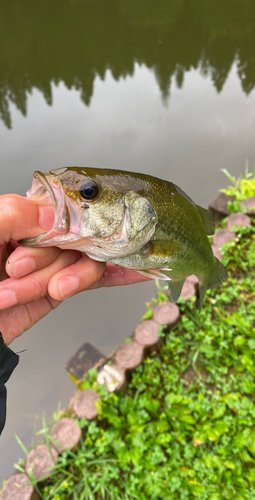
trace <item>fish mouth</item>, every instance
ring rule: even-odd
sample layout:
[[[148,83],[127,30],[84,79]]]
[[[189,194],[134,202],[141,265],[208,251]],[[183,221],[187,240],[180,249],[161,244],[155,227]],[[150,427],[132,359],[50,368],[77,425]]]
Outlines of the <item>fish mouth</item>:
[[[57,201],[56,196],[54,191],[49,183],[45,174],[39,171],[35,171],[33,175],[33,184],[31,189],[27,193],[27,197],[34,200],[43,201],[49,203],[50,200],[53,205],[55,215],[57,212]]]
[[[42,204],[48,204],[53,205],[54,211],[54,224],[52,229],[35,237],[23,239],[19,243],[26,246],[50,246],[50,242],[54,246],[54,238],[68,233],[70,226],[70,215],[66,203],[64,191],[61,182],[51,175],[46,175],[39,171],[35,171],[33,175],[33,181],[31,189],[27,193],[27,197]]]

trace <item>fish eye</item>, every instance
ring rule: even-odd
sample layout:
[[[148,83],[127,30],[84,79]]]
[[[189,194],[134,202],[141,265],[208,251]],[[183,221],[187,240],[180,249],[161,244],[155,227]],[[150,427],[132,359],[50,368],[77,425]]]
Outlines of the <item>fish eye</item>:
[[[98,195],[99,194],[99,190],[98,186],[94,181],[88,180],[82,185],[79,191],[82,198],[86,200],[91,200],[95,199]]]

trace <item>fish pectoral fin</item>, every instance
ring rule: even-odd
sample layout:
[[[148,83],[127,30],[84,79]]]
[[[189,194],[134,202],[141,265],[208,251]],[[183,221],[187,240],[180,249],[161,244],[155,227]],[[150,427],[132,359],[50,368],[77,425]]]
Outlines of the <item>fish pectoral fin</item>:
[[[206,232],[207,235],[213,235],[215,232],[216,226],[215,221],[212,215],[209,211],[198,205],[196,205],[197,208],[204,224],[204,225]]]
[[[170,280],[171,278],[166,275],[165,270],[162,271],[161,269],[136,269],[136,271],[143,275],[147,276],[154,279],[165,280]]]
[[[168,282],[168,284],[170,295],[171,301],[174,303],[176,303],[179,298],[180,294],[181,294],[182,288],[186,278],[179,280],[172,280]]]
[[[171,256],[174,253],[178,253],[185,250],[185,246],[184,246],[179,243],[173,241],[163,240],[152,240],[147,243],[144,248],[145,252],[141,255],[144,257],[153,256],[160,257],[162,258]]]

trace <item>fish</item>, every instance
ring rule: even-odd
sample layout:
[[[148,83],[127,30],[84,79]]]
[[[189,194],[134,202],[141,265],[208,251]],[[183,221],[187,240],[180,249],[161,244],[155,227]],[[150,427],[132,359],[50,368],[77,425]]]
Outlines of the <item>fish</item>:
[[[74,249],[83,252],[96,261],[108,262],[134,270],[155,279],[165,280],[169,283],[170,298],[173,303],[177,302],[186,278],[192,274],[197,276],[199,283],[199,309],[201,310],[206,291],[223,283],[228,277],[227,271],[220,261],[214,256],[208,237],[215,233],[215,222],[210,212],[192,201],[190,197],[179,187],[171,182],[145,174],[120,170],[73,166],[51,170],[46,174],[39,171],[34,172],[32,186],[27,193],[28,198],[40,203],[54,205],[54,224],[52,229],[38,236],[22,240],[21,244],[32,247],[43,247],[54,246],[63,249]]]

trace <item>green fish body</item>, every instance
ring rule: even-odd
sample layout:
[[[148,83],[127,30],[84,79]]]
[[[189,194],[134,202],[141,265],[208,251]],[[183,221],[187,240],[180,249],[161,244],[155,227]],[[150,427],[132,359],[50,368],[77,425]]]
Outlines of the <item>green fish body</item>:
[[[35,171],[32,187],[27,196],[41,203],[50,203],[54,205],[55,217],[53,229],[37,237],[25,240],[21,243],[30,246],[55,246],[67,249],[77,249],[86,253],[95,260],[104,261],[136,270],[153,278],[168,280],[171,299],[175,303],[178,299],[184,282],[187,276],[194,274],[198,277],[200,288],[200,308],[207,289],[217,286],[227,279],[227,271],[213,254],[207,235],[214,235],[215,223],[210,212],[197,205],[177,186],[172,183],[144,174],[108,169],[102,169],[91,167],[69,167],[50,171],[48,175]]]

